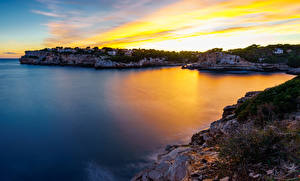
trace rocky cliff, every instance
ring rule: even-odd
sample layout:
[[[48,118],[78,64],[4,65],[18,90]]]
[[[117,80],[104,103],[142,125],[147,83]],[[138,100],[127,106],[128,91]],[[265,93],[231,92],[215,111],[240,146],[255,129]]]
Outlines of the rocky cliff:
[[[264,72],[279,71],[286,72],[292,74],[299,74],[300,70],[295,68],[289,67],[288,65],[284,64],[280,64],[258,63],[254,63],[247,61],[239,56],[225,53],[221,52],[207,52],[209,53],[204,53],[200,55],[198,60],[196,63],[188,64],[185,65],[181,68],[186,69],[211,70],[218,71],[257,71]]]
[[[33,51],[26,51],[24,56],[20,57],[20,63],[24,64],[43,65],[52,65],[75,66],[81,66],[99,68],[123,68],[159,66],[164,66],[183,65],[182,68],[187,69],[212,70],[217,71],[229,71],[233,70],[244,71],[260,71],[265,72],[280,71],[292,74],[300,74],[300,69],[290,67],[286,64],[255,63],[247,61],[239,56],[222,52],[210,52],[210,51],[202,53],[196,52],[182,53],[147,50],[138,50],[116,49],[107,48],[99,49],[86,49],[74,48],[76,49],[58,47],[58,48]]]
[[[21,64],[46,65],[51,65],[74,66],[92,67],[97,68],[129,68],[136,67],[136,68],[140,67],[161,66],[167,66],[180,65],[182,64],[172,63],[167,61],[163,58],[142,58],[138,61],[134,62],[117,62],[112,60],[111,56],[107,55],[103,55],[88,53],[81,53],[63,52],[41,51],[26,51],[24,56],[22,56],[19,60]]]
[[[162,181],[166,180],[175,181],[218,180],[222,181],[237,180],[272,180],[299,179],[300,157],[300,88],[300,78],[298,77],[282,85],[264,91],[250,92],[246,93],[245,97],[238,100],[236,104],[225,107],[223,114],[221,119],[212,123],[209,129],[200,131],[192,136],[191,141],[188,145],[181,145],[167,146],[164,153],[159,155],[155,164],[135,176],[131,181]],[[246,119],[240,119],[240,115],[257,107],[257,113],[252,112]],[[282,112],[281,103],[290,108]],[[275,107],[276,100],[280,102],[280,107]]]

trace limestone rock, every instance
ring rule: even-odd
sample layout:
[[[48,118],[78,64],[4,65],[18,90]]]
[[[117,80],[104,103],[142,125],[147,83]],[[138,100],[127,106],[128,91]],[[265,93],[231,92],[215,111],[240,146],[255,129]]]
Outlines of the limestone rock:
[[[229,181],[230,178],[228,176],[226,177],[225,177],[219,180],[222,181]]]
[[[229,115],[233,114],[235,109],[236,109],[236,105],[232,105],[224,107],[223,112],[222,118],[224,118]]]
[[[290,74],[296,75],[300,75],[300,68],[292,68],[288,70],[287,73]]]
[[[58,52],[46,51],[40,50],[42,51],[26,51],[24,56],[22,56],[19,60],[21,64],[47,65],[63,65],[76,66],[93,67],[98,69],[103,68],[133,68],[153,66],[157,66],[178,65],[173,63],[169,62],[164,58],[144,58],[139,61],[135,62],[117,62],[111,60],[110,56],[93,54],[87,52],[85,53],[78,53],[70,52],[66,53]]]
[[[188,69],[210,70],[217,71],[258,71],[265,72],[280,71],[289,72],[292,74],[299,74],[300,70],[292,69],[287,65],[285,64],[278,64],[258,63],[254,63],[247,61],[239,56],[226,53],[222,52],[209,52],[199,55],[199,57],[198,62],[190,64],[185,65],[181,68]]]

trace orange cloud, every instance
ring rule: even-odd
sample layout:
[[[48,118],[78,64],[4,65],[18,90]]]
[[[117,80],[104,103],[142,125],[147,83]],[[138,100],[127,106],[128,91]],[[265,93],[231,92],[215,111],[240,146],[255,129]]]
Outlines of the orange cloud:
[[[180,2],[170,5],[155,12],[136,21],[128,23],[95,36],[80,40],[69,44],[69,46],[79,45],[82,46],[96,45],[101,46],[124,47],[142,47],[151,43],[171,40],[188,38],[198,36],[206,36],[214,34],[224,34],[224,36],[233,35],[243,31],[252,30],[270,32],[274,29],[281,27],[282,31],[284,26],[289,26],[289,23],[294,23],[298,29],[296,33],[300,33],[299,24],[300,26],[300,8],[298,0],[289,0],[285,1],[277,0],[271,0],[255,1],[251,0],[241,1],[234,0],[222,1],[199,2],[198,0],[182,0]],[[215,38],[216,46],[218,43],[218,38]],[[290,34],[288,30],[282,33]],[[251,38],[250,34],[245,38]]]

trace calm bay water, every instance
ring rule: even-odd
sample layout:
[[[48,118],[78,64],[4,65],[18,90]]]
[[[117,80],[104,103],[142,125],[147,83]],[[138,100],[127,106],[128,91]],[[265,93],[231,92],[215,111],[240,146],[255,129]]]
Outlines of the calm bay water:
[[[0,177],[0,181],[27,180],[54,180],[127,180],[150,162],[157,152],[162,149],[168,144],[185,143],[189,141],[189,137],[198,130],[208,127],[211,122],[220,118],[224,106],[235,103],[238,98],[244,95],[247,91],[260,90],[282,83],[294,76],[279,73],[271,74],[252,73],[248,74],[218,74],[180,69],[180,67],[166,68],[115,70],[96,70],[88,68],[20,65],[17,60],[0,60]]]

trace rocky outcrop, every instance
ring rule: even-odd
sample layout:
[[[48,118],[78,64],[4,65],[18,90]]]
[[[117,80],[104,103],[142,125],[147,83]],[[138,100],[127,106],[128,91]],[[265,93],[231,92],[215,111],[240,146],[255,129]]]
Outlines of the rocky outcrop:
[[[137,62],[128,62],[130,63],[115,62],[110,60],[109,57],[99,57],[96,62],[94,66],[96,68],[133,68],[146,67],[161,66],[180,65],[171,63],[168,62],[163,59],[159,58],[144,58]]]
[[[281,71],[293,74],[299,74],[300,70],[294,69],[285,64],[279,64],[257,63],[253,63],[249,62],[242,58],[236,55],[233,55],[221,52],[213,52],[211,53],[204,53],[203,55],[199,56],[199,58],[198,62],[191,64],[187,64],[182,67],[184,69],[194,69],[203,70],[224,71],[255,71],[264,72]]]
[[[194,55],[199,60],[195,63],[189,64],[177,63],[171,62],[171,59],[167,59],[165,55],[158,58],[152,58],[150,57],[137,59],[133,57],[131,50],[126,50],[125,55],[116,55],[116,50],[110,51],[106,51],[103,49],[99,50],[83,49],[45,49],[47,50],[30,51],[26,51],[24,56],[22,56],[19,60],[21,64],[44,65],[53,65],[72,66],[93,67],[98,69],[105,68],[137,68],[142,67],[165,66],[182,66],[183,69],[211,70],[216,71],[253,71],[268,72],[279,71],[286,72],[290,74],[300,74],[300,68],[292,68],[285,64],[252,63],[238,56],[222,52],[214,52],[198,53]],[[185,60],[185,62],[195,62],[189,60]],[[131,55],[127,53],[131,51]],[[127,58],[131,56],[131,60]]]
[[[287,72],[288,74],[299,75],[300,75],[300,68],[290,68]]]
[[[65,53],[46,51],[26,51],[24,56],[19,59],[21,64],[44,65],[55,65],[70,66],[74,66],[93,67],[98,69],[105,68],[137,68],[141,67],[160,66],[169,66],[182,65],[180,64],[172,63],[165,60],[165,58],[144,58],[139,61],[135,62],[120,62],[112,61],[111,56],[103,55],[99,55],[88,53]]]
[[[221,52],[208,52],[206,53],[200,54],[198,57],[198,62],[204,65],[212,65],[216,64],[225,65],[244,65],[246,66],[252,64],[239,56],[235,55],[233,55]]]
[[[179,146],[159,156],[159,158],[156,163],[152,165],[152,166],[136,175],[131,181],[148,181],[152,180],[157,181],[164,181],[168,180],[173,181],[181,181],[200,180],[204,179],[207,175],[211,175],[213,170],[207,170],[207,168],[212,168],[216,166],[213,162],[217,160],[217,152],[210,148],[204,148],[194,147],[190,145],[186,146]]]

